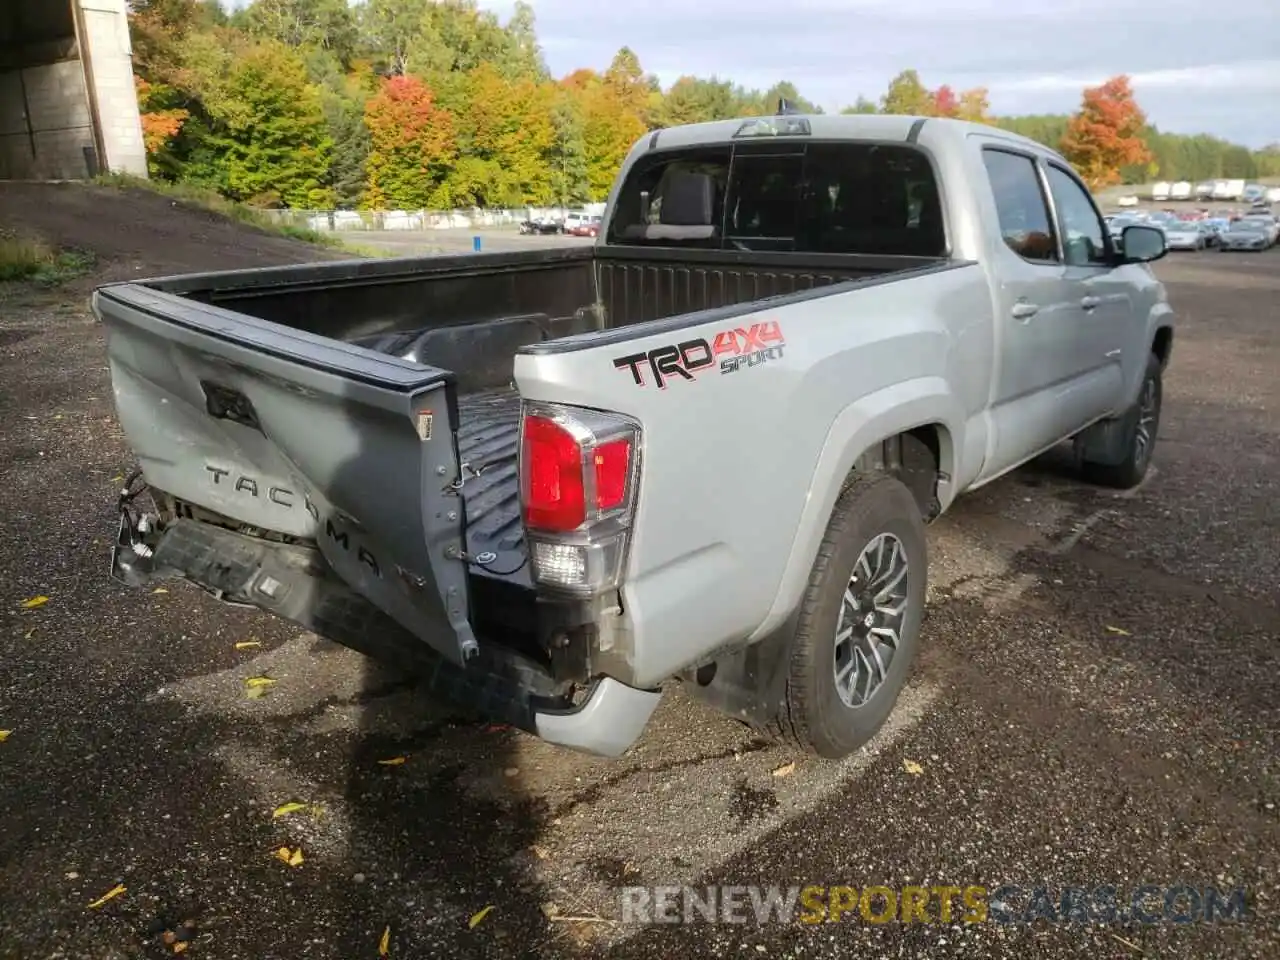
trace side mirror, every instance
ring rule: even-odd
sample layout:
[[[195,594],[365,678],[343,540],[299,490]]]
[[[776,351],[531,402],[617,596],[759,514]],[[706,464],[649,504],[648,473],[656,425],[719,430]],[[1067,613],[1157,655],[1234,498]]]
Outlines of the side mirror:
[[[1122,231],[1120,248],[1125,262],[1149,262],[1157,260],[1165,256],[1167,252],[1167,243],[1164,231],[1158,228],[1140,225],[1129,225]]]

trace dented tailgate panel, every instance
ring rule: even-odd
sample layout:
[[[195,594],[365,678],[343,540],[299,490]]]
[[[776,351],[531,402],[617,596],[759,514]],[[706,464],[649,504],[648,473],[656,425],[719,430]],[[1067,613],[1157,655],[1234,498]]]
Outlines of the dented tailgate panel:
[[[454,662],[463,661],[477,649],[468,620],[466,570],[460,559],[462,522],[449,372],[413,364],[133,284],[99,290],[94,303],[104,323],[117,412],[149,485],[158,490],[258,529],[314,540],[336,573],[395,620]]]

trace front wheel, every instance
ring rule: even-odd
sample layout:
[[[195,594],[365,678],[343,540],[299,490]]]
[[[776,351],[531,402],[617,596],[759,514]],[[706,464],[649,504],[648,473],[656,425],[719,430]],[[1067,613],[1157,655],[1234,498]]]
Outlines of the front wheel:
[[[901,481],[883,474],[854,479],[839,496],[813,567],[791,647],[784,708],[771,726],[773,733],[811,753],[830,759],[844,758],[865,744],[885,723],[906,683],[917,649],[925,602],[927,554],[923,520],[916,499]]]
[[[1085,475],[1090,481],[1103,485],[1123,489],[1129,489],[1141,483],[1148,470],[1157,436],[1162,406],[1162,369],[1159,357],[1149,353],[1143,381],[1138,398],[1122,418],[1125,435],[1125,458],[1116,464],[1084,463]]]

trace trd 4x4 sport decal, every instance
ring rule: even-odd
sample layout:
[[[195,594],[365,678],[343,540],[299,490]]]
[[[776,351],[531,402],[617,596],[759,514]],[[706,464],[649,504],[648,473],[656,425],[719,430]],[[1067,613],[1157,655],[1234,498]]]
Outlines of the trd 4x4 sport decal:
[[[776,320],[752,324],[749,329],[732,328],[714,334],[711,340],[696,338],[613,359],[614,368],[629,371],[636,385],[647,386],[645,371],[651,371],[654,385],[663,390],[671,378],[694,380],[699,372],[711,367],[719,360],[719,372],[723,375],[737,372],[783,356],[785,339]]]

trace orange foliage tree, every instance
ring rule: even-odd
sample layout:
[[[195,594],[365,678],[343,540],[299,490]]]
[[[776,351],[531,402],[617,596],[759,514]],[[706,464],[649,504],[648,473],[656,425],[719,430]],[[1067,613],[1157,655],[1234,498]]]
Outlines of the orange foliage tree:
[[[630,148],[647,131],[647,126],[639,116],[627,109],[625,102],[621,101],[613,88],[603,83],[595,83],[581,93],[581,110],[583,121],[583,135],[587,164],[587,177],[591,196],[596,199],[605,198]]]
[[[145,149],[148,154],[153,156],[161,151],[181,130],[184,123],[190,116],[190,112],[183,108],[157,108],[152,105],[158,100],[163,101],[165,88],[150,83],[140,77],[135,77],[135,86],[140,107],[143,111],[140,115]]]
[[[932,93],[932,107],[935,114],[940,117],[954,117],[959,107],[959,101],[955,93],[949,85],[943,84]]]
[[[452,204],[445,181],[458,155],[454,119],[450,112],[435,105],[432,91],[416,77],[404,75],[385,78],[378,92],[365,104],[365,122],[370,138],[370,152],[366,163],[367,177],[366,206],[373,209],[406,209],[445,208]]]
[[[1150,162],[1151,156],[1143,135],[1146,118],[1136,102],[1128,76],[1119,75],[1096,87],[1087,88],[1083,94],[1081,109],[1071,118],[1060,145],[1061,152],[1075,167],[1086,184],[1095,189],[1119,182],[1122,168]]]

